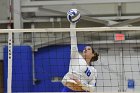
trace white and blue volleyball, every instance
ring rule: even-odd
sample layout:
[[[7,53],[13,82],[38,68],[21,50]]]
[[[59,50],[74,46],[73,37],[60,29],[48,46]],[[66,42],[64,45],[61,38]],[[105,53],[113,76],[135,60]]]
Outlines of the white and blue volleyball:
[[[70,9],[67,13],[67,18],[69,22],[73,23],[77,23],[80,19],[80,12],[76,9]]]

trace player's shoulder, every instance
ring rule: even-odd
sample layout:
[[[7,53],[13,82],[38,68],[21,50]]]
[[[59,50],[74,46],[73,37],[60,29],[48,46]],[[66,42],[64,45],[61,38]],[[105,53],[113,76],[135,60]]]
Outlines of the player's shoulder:
[[[96,68],[92,66],[90,66],[93,71],[93,72],[97,72]]]
[[[92,66],[93,71],[97,79],[97,69],[96,68]]]

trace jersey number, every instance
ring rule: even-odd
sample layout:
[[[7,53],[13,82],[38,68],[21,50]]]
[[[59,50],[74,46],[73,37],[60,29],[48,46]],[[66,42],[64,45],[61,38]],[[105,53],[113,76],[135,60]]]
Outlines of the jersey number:
[[[88,67],[85,72],[85,73],[88,77],[92,74],[91,73],[89,69]]]

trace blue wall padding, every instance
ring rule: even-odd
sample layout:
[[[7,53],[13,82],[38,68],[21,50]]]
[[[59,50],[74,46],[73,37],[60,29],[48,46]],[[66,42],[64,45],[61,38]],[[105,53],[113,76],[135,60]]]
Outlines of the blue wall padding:
[[[13,49],[13,63],[12,68],[13,66],[12,81],[12,91],[15,92],[21,92],[19,91],[26,92],[31,91],[32,81],[32,73],[31,75],[32,71],[32,50],[30,46],[14,46]],[[8,68],[7,70],[8,64],[7,66],[8,62],[8,47],[4,47],[4,90],[6,93],[7,89],[7,74]]]
[[[46,92],[44,91],[51,92],[60,92],[63,86],[61,83],[62,82],[51,82],[52,78],[57,77],[63,77],[64,75],[68,70],[69,63],[70,57],[70,46],[66,45],[59,45],[55,46],[51,46],[42,48],[38,50],[39,51],[35,53],[35,63],[36,63],[35,67],[36,73],[36,77],[41,80],[41,84],[39,85],[38,86],[39,90],[37,91]],[[34,88],[34,92],[35,91],[38,89]]]
[[[64,75],[68,72],[70,59],[70,45],[54,45],[56,46],[51,46],[42,48],[38,50],[35,54],[35,60],[36,66],[35,64],[36,72],[36,76],[40,81],[41,79],[42,83],[38,85],[37,84],[38,88],[39,89],[35,89],[37,88],[35,85],[34,91],[38,91],[45,92],[45,91],[50,92],[60,92],[63,87],[64,86],[60,83],[62,82],[51,82],[52,78],[55,77],[59,77],[63,78]],[[79,51],[82,51],[84,49],[85,45],[79,45],[78,47]]]
[[[27,46],[14,46],[14,50],[13,55],[14,55],[13,62],[13,78],[12,83],[13,81],[12,88],[14,92],[17,92],[55,92],[59,92],[62,90],[63,86],[61,82],[52,82],[52,80],[54,77],[58,77],[63,78],[64,75],[68,72],[70,59],[70,45],[55,45],[53,46],[49,46],[38,49],[38,51],[34,53],[35,67],[35,78],[41,81],[38,85],[33,85],[32,78],[32,52],[31,47]],[[5,85],[4,88],[6,92],[6,88],[7,82],[6,84],[7,76],[7,47],[5,47],[4,50],[4,83]],[[86,45],[79,45],[78,47],[79,51],[82,51],[85,46]]]

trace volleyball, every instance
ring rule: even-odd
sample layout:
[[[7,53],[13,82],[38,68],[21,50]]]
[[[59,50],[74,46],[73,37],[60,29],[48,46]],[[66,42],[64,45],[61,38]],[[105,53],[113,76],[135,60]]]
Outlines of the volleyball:
[[[80,12],[76,9],[70,9],[67,13],[67,18],[69,22],[73,23],[77,23],[80,19]]]

